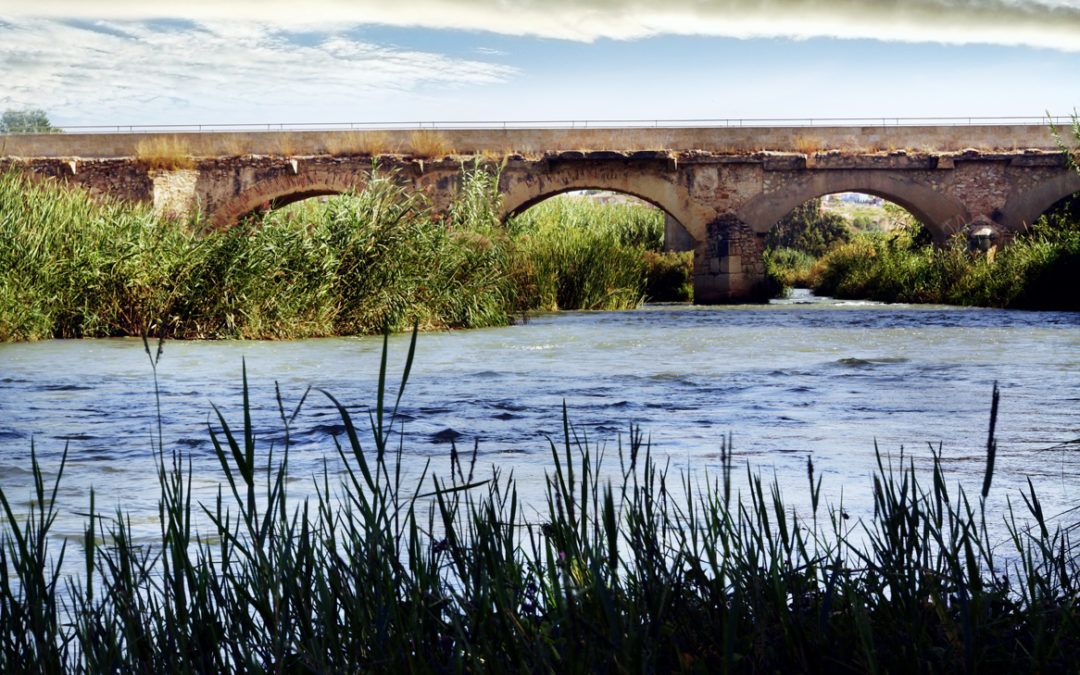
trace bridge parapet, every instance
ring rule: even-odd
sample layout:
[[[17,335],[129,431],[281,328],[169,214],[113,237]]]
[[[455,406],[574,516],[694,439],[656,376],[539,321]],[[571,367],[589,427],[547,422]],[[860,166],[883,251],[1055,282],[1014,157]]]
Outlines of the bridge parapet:
[[[370,153],[410,153],[431,147],[433,140],[448,151],[460,154],[503,153],[541,154],[549,152],[592,150],[626,152],[657,150],[689,151],[698,150],[713,153],[742,153],[770,151],[806,153],[833,150],[862,153],[903,150],[925,152],[955,152],[967,149],[1016,151],[1026,149],[1056,150],[1057,146],[1049,124],[978,124],[970,125],[946,125],[685,127],[535,128],[445,129],[426,131],[399,129],[375,130],[251,131],[215,132],[83,133],[0,135],[0,155],[33,158],[79,157],[100,159],[137,157],[141,146],[176,142],[194,157],[218,157],[236,155],[310,155]]]

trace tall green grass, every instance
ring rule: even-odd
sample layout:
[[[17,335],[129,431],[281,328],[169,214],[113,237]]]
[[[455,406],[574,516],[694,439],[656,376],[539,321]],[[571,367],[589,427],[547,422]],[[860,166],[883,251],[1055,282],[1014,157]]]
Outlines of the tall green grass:
[[[562,438],[552,442],[544,503],[523,505],[514,478],[497,470],[476,476],[471,462],[452,453],[449,469],[426,468],[418,481],[404,481],[401,469],[405,448],[389,442],[410,365],[395,395],[387,382],[385,348],[377,401],[362,433],[345,406],[332,397],[346,432],[327,449],[345,469],[316,475],[317,498],[299,501],[289,499],[289,436],[304,400],[292,411],[277,401],[285,445],[265,448],[255,436],[245,375],[242,419],[234,425],[217,411],[210,433],[225,481],[212,503],[192,503],[190,463],[160,448],[160,537],[149,546],[134,542],[127,514],[99,512],[91,492],[84,536],[61,546],[51,531],[63,469],[50,486],[31,451],[35,487],[26,517],[17,517],[10,496],[0,491],[4,517],[0,535],[0,666],[2,672],[595,672],[1004,672],[1073,671],[1080,648],[1080,571],[1068,531],[1049,524],[1033,487],[1016,497],[1020,512],[986,513],[985,504],[993,476],[997,391],[993,397],[985,479],[979,495],[952,487],[936,453],[928,477],[902,457],[896,463],[878,454],[873,517],[850,523],[840,506],[822,503],[822,478],[807,461],[808,512],[793,512],[778,489],[747,468],[747,492],[735,490],[733,448],[725,443],[716,474],[675,475],[655,459],[644,435],[635,429],[612,456],[577,434],[564,411]],[[1012,538],[1004,548],[990,541],[986,523],[1003,516]],[[82,557],[85,574],[63,579],[58,570],[65,556]],[[618,462],[617,481],[603,479],[603,465]]]
[[[663,215],[659,210],[627,205],[601,205],[583,198],[568,197],[549,200],[528,210],[509,224],[517,243],[517,269],[524,279],[529,305],[548,310],[564,308],[597,309],[624,309],[634,307],[643,299],[645,279],[643,257],[645,251],[659,248],[657,240],[663,234]],[[603,213],[612,213],[615,217],[605,222]]]
[[[500,223],[495,175],[474,167],[464,170],[462,187],[446,218],[439,218],[390,176],[374,176],[362,193],[308,202],[247,221],[227,231],[204,232],[203,224],[171,221],[157,217],[146,208],[91,198],[87,193],[9,173],[0,176],[0,340],[152,334],[184,338],[289,338],[401,330],[416,322],[426,329],[504,325],[521,312],[558,309],[612,309],[632,307],[653,293],[663,299],[684,299],[690,259],[657,253],[664,232],[660,211],[640,206],[603,207],[581,199],[555,199],[537,206],[507,225]]]

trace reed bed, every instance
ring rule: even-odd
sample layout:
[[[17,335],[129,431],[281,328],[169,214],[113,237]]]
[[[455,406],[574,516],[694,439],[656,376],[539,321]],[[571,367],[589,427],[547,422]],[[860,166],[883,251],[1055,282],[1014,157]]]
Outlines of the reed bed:
[[[1018,496],[1005,514],[986,512],[996,450],[997,389],[991,407],[985,480],[976,496],[951,486],[936,452],[929,475],[878,454],[873,517],[849,523],[840,506],[821,502],[822,479],[807,461],[808,513],[792,511],[780,491],[747,468],[747,491],[734,487],[735,456],[726,442],[716,474],[675,475],[655,459],[644,435],[635,428],[611,455],[576,432],[564,410],[562,437],[551,442],[545,501],[536,512],[518,498],[516,479],[497,470],[478,476],[467,453],[452,452],[448,471],[427,467],[415,482],[402,480],[403,446],[390,440],[414,351],[396,392],[387,384],[385,344],[377,400],[361,432],[345,405],[323,392],[337,408],[345,432],[327,448],[345,470],[316,476],[317,498],[298,502],[289,498],[289,433],[307,396],[293,410],[276,401],[285,438],[283,446],[266,448],[255,437],[245,373],[242,418],[231,424],[216,408],[210,434],[225,479],[213,503],[192,503],[190,463],[159,446],[160,536],[152,545],[136,545],[126,513],[101,513],[91,492],[82,540],[59,544],[51,531],[63,471],[48,485],[31,448],[35,488],[26,517],[16,517],[11,496],[0,491],[4,517],[0,537],[0,666],[2,672],[789,672],[1061,672],[1074,670],[1080,641],[1076,553],[1066,530],[1049,524],[1033,487]],[[989,518],[1004,518],[1012,538],[1006,548],[995,547],[986,533]],[[63,557],[82,556],[86,571],[77,578],[60,578]],[[605,462],[618,462],[617,481],[601,479]]]
[[[1059,216],[1041,219],[1030,232],[1019,236],[1007,246],[989,255],[969,251],[966,240],[959,238],[940,248],[918,243],[909,231],[889,234],[865,234],[836,248],[822,257],[808,274],[816,293],[847,298],[867,298],[889,302],[921,302],[1017,308],[1080,310],[1080,299],[1074,290],[1080,286],[1080,221]]]
[[[308,200],[225,231],[206,232],[201,222],[181,222],[156,216],[147,208],[91,198],[87,193],[13,174],[0,175],[0,340],[152,334],[181,338],[292,338],[402,330],[416,322],[428,329],[505,325],[524,312],[553,309],[612,309],[633,306],[653,293],[667,293],[660,271],[689,278],[689,259],[676,264],[657,251],[664,227],[658,211],[644,207],[598,207],[579,200],[553,200],[537,206],[512,223],[501,224],[495,186],[498,174],[480,166],[464,169],[461,190],[447,217],[440,219],[389,175],[375,175],[363,192],[322,201]]]
[[[1006,246],[988,253],[971,250],[965,238],[958,236],[942,247],[935,247],[918,222],[887,232],[857,232],[824,248],[774,246],[765,253],[766,271],[779,287],[807,287],[822,295],[854,299],[870,299],[887,302],[930,303],[1012,308],[1080,310],[1080,298],[1074,291],[1080,284],[1080,219],[1075,211],[1044,215],[1028,232],[1019,235]]]

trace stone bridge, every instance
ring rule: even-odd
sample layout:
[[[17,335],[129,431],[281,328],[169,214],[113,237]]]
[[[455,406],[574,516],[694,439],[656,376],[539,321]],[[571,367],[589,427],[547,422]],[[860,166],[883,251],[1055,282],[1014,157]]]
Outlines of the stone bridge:
[[[1080,175],[1071,170],[1049,127],[1034,125],[761,128],[555,129],[297,132],[0,136],[0,163],[136,202],[152,203],[159,211],[183,216],[198,209],[212,227],[228,227],[247,215],[314,196],[335,194],[362,188],[375,166],[426,195],[437,213],[448,208],[460,183],[462,165],[475,157],[501,168],[500,187],[504,217],[516,214],[543,200],[568,191],[596,189],[627,193],[661,208],[668,216],[667,239],[670,248],[694,251],[695,302],[704,303],[732,302],[757,298],[764,287],[763,251],[766,232],[792,209],[812,198],[848,190],[876,195],[904,207],[925,224],[939,243],[956,234],[979,233],[1003,244],[1032,224],[1047,208],[1080,189]]]

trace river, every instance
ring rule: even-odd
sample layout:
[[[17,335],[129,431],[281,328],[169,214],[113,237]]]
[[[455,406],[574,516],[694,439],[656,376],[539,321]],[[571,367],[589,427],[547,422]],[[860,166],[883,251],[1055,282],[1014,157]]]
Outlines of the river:
[[[546,437],[560,435],[563,401],[579,431],[607,446],[610,458],[633,422],[650,436],[654,451],[676,470],[716,471],[722,437],[732,434],[736,461],[777,479],[793,504],[805,503],[807,456],[824,476],[824,498],[861,517],[872,511],[869,477],[875,466],[874,444],[896,458],[902,446],[922,464],[929,444],[940,445],[948,474],[976,494],[982,480],[992,384],[1000,383],[999,453],[990,504],[993,521],[1030,476],[1050,514],[1080,505],[1080,445],[1067,443],[1080,437],[1080,314],[841,302],[801,294],[763,306],[713,307],[661,305],[623,312],[572,312],[544,315],[507,328],[421,334],[415,365],[402,405],[404,468],[412,476],[430,459],[436,471],[446,474],[451,439],[468,449],[478,440],[477,475],[514,471],[526,499],[540,506],[544,473],[552,465]],[[19,511],[29,508],[31,438],[48,473],[54,472],[65,444],[70,447],[55,536],[79,537],[90,487],[96,488],[99,510],[120,507],[131,514],[137,532],[150,537],[157,532],[157,482],[151,438],[155,427],[153,374],[139,339],[104,339],[0,345],[0,484]],[[288,407],[294,405],[309,385],[333,393],[363,420],[375,397],[381,337],[265,342],[168,342],[158,367],[166,449],[178,448],[193,457],[195,500],[212,498],[220,479],[207,430],[212,401],[239,427],[242,360],[246,360],[261,451],[282,440],[274,395],[276,380]],[[292,495],[311,494],[311,479],[326,458],[334,468],[331,436],[343,429],[326,396],[313,391],[293,426]],[[392,337],[389,373],[396,384],[408,345],[408,336]]]

